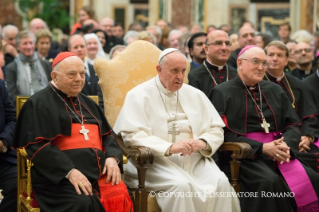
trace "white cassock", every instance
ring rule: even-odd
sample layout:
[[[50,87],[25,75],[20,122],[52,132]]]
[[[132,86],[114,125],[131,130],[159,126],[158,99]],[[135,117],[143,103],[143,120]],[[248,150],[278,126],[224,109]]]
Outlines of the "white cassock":
[[[128,92],[123,106],[114,128],[117,133],[121,132],[125,143],[129,146],[143,146],[151,148],[155,157],[152,165],[150,165],[147,171],[145,184],[147,191],[155,191],[157,201],[163,212],[176,212],[180,211],[191,212],[199,212],[210,211],[223,212],[240,211],[239,201],[237,197],[232,196],[235,192],[231,186],[226,176],[217,166],[211,156],[220,146],[223,142],[223,130],[224,124],[214,107],[202,91],[183,83],[182,88],[176,92],[171,92],[164,88],[158,76],[138,86]],[[175,114],[177,111],[177,116],[175,125],[179,133],[176,137],[176,142],[191,139],[205,139],[210,147],[208,151],[200,151],[187,156],[180,156],[180,154],[167,155],[168,150],[172,144],[172,136],[168,131],[173,131],[172,127],[175,120]],[[136,188],[138,184],[137,171],[133,161],[129,160],[124,175],[124,180],[131,188]]]

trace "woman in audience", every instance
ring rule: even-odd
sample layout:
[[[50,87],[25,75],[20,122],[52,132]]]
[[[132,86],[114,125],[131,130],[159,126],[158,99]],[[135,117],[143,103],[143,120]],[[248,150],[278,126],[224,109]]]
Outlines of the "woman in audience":
[[[104,52],[100,41],[97,35],[93,33],[88,34],[84,35],[84,39],[86,40],[87,48],[87,62],[93,65],[95,60],[100,57],[101,58],[107,59],[107,58]]]
[[[138,32],[134,31],[129,31],[124,35],[123,39],[124,45],[128,45],[132,42],[136,40],[138,35]]]
[[[93,19],[93,20],[97,19],[95,17],[95,13],[94,9],[93,9],[89,6],[83,6],[79,11],[79,23],[75,23],[72,28],[70,34],[71,35],[72,35],[76,32],[75,31],[81,28],[84,21],[89,19]]]
[[[137,36],[137,40],[142,40],[150,42],[155,45],[156,45],[156,39],[154,35],[147,31],[142,31],[140,32],[139,32]]]
[[[44,60],[48,60],[51,64],[52,62],[59,52],[58,50],[50,50],[52,38],[52,33],[47,29],[41,29],[35,32],[36,40],[35,46],[37,50],[38,57]]]

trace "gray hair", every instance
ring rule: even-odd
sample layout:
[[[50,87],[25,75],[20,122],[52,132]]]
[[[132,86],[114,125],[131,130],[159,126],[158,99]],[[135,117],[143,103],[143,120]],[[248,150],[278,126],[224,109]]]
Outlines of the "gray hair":
[[[14,31],[19,32],[18,28],[14,25],[7,25],[3,27],[2,32],[2,38],[6,38],[6,32],[12,30],[16,30]]]
[[[138,32],[134,31],[130,30],[132,31],[128,31],[123,38],[124,44],[124,45],[128,45],[129,43],[128,44],[128,39],[132,37],[136,39],[138,35]]]
[[[174,34],[179,34],[181,37],[183,33],[181,32],[183,31],[177,30],[174,29],[173,31],[172,29],[168,35],[168,40],[170,40],[170,36],[172,36]]]
[[[25,31],[21,31],[16,35],[15,39],[17,40],[15,40],[16,46],[18,46],[21,39],[31,37],[35,45],[36,41],[36,39],[35,35],[31,32],[27,30],[23,30]]]
[[[126,48],[126,46],[122,45],[116,45],[110,50],[109,55],[110,59],[114,58],[113,57],[114,52],[118,49],[121,48]]]
[[[314,39],[314,38],[308,31],[304,30],[299,30],[295,32],[291,37],[291,39],[296,41],[297,43],[304,42],[309,44],[310,43],[315,40]]]

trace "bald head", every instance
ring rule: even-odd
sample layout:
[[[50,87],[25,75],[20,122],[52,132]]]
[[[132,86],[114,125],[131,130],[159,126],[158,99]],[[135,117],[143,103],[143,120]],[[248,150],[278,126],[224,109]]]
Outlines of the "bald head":
[[[253,47],[248,49],[241,54],[237,60],[238,72],[239,77],[243,80],[246,85],[250,86],[254,86],[262,80],[263,80],[267,65],[266,55],[264,51],[264,50],[259,47]]]
[[[229,58],[231,50],[230,51],[231,45],[228,34],[225,31],[221,30],[216,30],[211,32],[210,32],[206,40],[205,51],[207,60],[213,64],[220,66],[224,66]]]
[[[40,29],[44,29],[47,28],[45,23],[42,19],[38,18],[35,18],[31,20],[30,24],[30,28],[29,30],[33,33],[34,33],[38,30]]]
[[[114,20],[108,17],[105,17],[101,19],[100,22],[100,27],[108,36],[112,36],[112,28],[114,25]]]
[[[68,49],[69,47],[69,52],[75,53],[77,55],[84,61],[86,54],[86,42],[84,38],[80,35],[76,34],[77,35],[73,35],[69,38]]]
[[[92,24],[93,25],[93,29],[99,29],[99,23],[92,19],[88,19],[84,21],[83,24],[83,25],[87,25]]]
[[[244,25],[244,26],[240,28],[239,32],[238,41],[240,48],[243,48],[248,45],[255,45],[256,43],[255,31],[252,27],[248,25]]]

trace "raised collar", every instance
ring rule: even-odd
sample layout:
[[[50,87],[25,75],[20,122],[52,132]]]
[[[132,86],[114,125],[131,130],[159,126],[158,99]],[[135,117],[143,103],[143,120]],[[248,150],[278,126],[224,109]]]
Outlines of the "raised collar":
[[[233,80],[238,84],[241,88],[246,89],[244,84],[242,80],[239,76],[238,74]],[[254,86],[250,86],[246,85],[247,89],[250,90],[258,90],[258,83]]]

